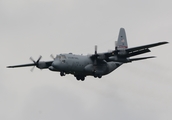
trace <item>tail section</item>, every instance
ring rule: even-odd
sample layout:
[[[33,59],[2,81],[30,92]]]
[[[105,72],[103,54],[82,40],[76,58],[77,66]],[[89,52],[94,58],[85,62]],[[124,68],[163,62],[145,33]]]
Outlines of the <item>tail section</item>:
[[[128,48],[128,45],[126,36],[125,29],[124,28],[120,28],[119,36],[118,37],[118,41],[116,41],[116,48],[114,49],[120,50],[124,50]]]

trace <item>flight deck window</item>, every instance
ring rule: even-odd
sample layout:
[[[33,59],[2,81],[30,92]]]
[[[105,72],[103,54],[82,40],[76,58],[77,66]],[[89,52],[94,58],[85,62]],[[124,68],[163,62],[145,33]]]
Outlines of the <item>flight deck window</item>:
[[[63,63],[65,63],[65,60],[62,60]]]
[[[66,61],[66,56],[65,55],[61,55],[60,54],[59,59],[62,63],[65,63]]]
[[[66,59],[66,56],[64,55],[60,55],[59,58],[62,59]]]

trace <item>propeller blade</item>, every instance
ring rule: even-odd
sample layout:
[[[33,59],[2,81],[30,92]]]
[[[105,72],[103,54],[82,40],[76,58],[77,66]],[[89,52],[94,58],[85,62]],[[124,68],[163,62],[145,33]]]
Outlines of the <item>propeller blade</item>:
[[[115,41],[115,50],[117,50],[117,41]]]
[[[31,57],[30,56],[30,60],[34,63],[36,64],[35,60]]]
[[[42,57],[43,56],[40,56],[37,61],[36,63],[38,64],[38,63]]]
[[[97,45],[95,45],[95,54],[97,54]]]
[[[33,72],[33,71],[35,67],[36,66],[33,66],[30,71]]]
[[[54,60],[55,60],[55,58],[51,53],[50,57]]]
[[[31,56],[30,59],[33,63],[34,63],[32,68],[31,71],[32,73],[36,65],[37,68],[39,68],[39,62],[42,57],[41,55],[36,62]]]

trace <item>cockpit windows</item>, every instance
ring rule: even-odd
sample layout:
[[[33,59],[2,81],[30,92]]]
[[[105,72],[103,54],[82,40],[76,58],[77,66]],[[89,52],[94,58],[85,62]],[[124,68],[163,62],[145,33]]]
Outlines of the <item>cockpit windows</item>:
[[[61,60],[64,59],[66,59],[66,56],[64,55],[60,55],[62,54],[58,55],[55,57]]]
[[[61,55],[57,55],[56,58],[58,58],[61,62],[65,63],[66,57],[65,55],[59,54]]]
[[[66,56],[64,55],[60,55],[60,59],[62,59],[62,60],[66,59]]]

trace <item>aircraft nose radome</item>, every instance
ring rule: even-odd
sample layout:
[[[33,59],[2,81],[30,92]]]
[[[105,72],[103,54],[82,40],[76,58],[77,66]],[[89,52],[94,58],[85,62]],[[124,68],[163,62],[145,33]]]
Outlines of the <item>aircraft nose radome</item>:
[[[52,63],[52,67],[56,68],[57,69],[58,68],[60,64],[59,61],[55,61]]]
[[[60,62],[56,61],[54,61],[49,68],[49,70],[53,71],[57,71],[59,68]]]

